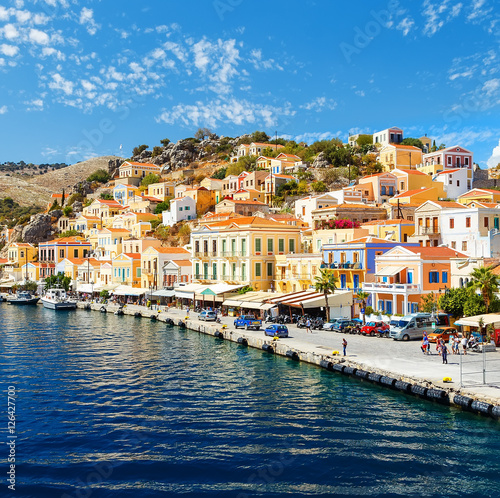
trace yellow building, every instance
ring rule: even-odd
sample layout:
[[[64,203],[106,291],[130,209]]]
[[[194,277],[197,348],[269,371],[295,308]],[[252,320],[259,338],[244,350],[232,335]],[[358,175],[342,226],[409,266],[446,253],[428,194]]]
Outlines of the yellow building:
[[[444,190],[442,182],[433,182],[431,176],[426,174],[421,171],[413,169],[396,168],[391,172],[396,178],[397,185],[396,186],[396,190],[400,193],[406,191],[417,190],[417,189],[433,187],[437,190],[437,194],[439,198],[445,198],[446,194]]]
[[[302,290],[306,290],[314,286],[315,279],[319,274],[319,270],[322,263],[322,253],[308,253],[304,254],[297,254],[275,255],[275,283],[274,287],[276,291],[284,293],[297,292]]]
[[[154,183],[149,185],[147,191],[148,196],[157,198],[162,201],[162,202],[166,200],[174,197],[174,192],[175,184],[172,182],[161,182],[159,183]]]
[[[117,184],[113,189],[113,196],[114,200],[123,206],[128,205],[131,199],[133,199],[135,195],[140,195],[140,191],[138,187],[133,185],[125,184]]]
[[[153,174],[160,175],[161,171],[161,167],[150,163],[142,163],[126,161],[119,167],[119,178],[130,178],[141,179],[149,174]]]
[[[119,203],[114,200],[95,199],[89,206],[83,208],[83,215],[86,216],[97,217],[101,222],[103,226],[108,225],[106,224],[111,223],[113,218],[122,212],[123,208]]]
[[[249,188],[245,188],[239,190],[233,194],[233,200],[238,201],[238,200],[251,201],[258,201],[264,203],[265,201],[265,196],[264,192]]]
[[[112,259],[112,283],[139,288],[141,287],[141,255],[136,253],[122,253]]]
[[[98,242],[95,250],[99,255],[100,259],[111,259],[122,253],[122,241],[131,237],[131,232],[126,229],[106,228],[98,232]]]
[[[195,187],[193,188],[188,188],[183,192],[182,197],[191,197],[196,203],[196,209],[197,215],[202,215],[208,212],[213,210],[215,206],[216,192],[208,190],[204,187]]]
[[[32,244],[26,243],[14,242],[9,245],[7,251],[8,260],[7,264],[18,268],[28,262],[34,261],[38,259],[37,250]]]
[[[472,202],[487,203],[493,203],[495,204],[500,203],[500,191],[491,189],[483,189],[475,188],[461,195],[457,198],[457,202],[461,204],[468,204]]]
[[[384,168],[384,171],[390,171],[396,168],[404,168],[415,169],[417,165],[422,163],[422,158],[423,154],[421,149],[417,147],[406,145],[400,145],[392,143],[382,147],[380,151],[379,161]]]
[[[201,225],[192,231],[191,238],[193,273],[193,281],[199,283],[214,283],[221,282],[251,286],[255,290],[266,290],[274,288],[275,266],[275,256],[290,253],[296,253],[300,248],[300,227],[289,225],[258,217],[240,217]]]
[[[381,239],[399,242],[407,242],[408,238],[412,236],[415,230],[415,226],[414,221],[402,219],[390,219],[386,220],[377,220],[361,224],[361,228],[368,230],[370,235],[375,237]]]

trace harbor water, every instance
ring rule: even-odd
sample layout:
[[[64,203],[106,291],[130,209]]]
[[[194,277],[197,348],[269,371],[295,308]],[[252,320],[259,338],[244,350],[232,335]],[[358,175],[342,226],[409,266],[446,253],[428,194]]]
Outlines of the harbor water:
[[[0,304],[0,367],[4,413],[1,426],[2,442],[7,442],[7,390],[15,389],[15,493],[8,488],[8,446],[2,443],[0,496],[33,497],[146,497],[191,496],[195,497],[440,496],[500,496],[500,422],[420,400],[284,358],[178,328],[167,329],[163,323],[133,317],[82,311],[57,312],[37,306],[21,308]]]

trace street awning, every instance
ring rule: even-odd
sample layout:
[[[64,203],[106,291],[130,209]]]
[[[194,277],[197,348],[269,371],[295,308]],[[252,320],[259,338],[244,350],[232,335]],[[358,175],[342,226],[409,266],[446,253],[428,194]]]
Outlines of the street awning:
[[[276,304],[270,303],[265,303],[260,306],[260,309],[264,310],[268,310],[272,308],[276,307]]]
[[[84,283],[77,286],[77,292],[87,293],[91,293],[95,290],[95,286],[92,284],[88,283]]]
[[[240,285],[221,283],[217,283],[219,284],[213,284],[208,286],[209,291],[211,292],[202,292],[202,294],[209,295],[218,295],[226,293],[232,292],[243,287],[244,287],[244,285]]]
[[[277,262],[276,265],[278,267],[285,267],[289,265],[289,263],[287,262]]]
[[[152,294],[153,297],[173,297],[175,294],[174,290],[168,290],[162,289],[154,292]]]
[[[176,297],[182,298],[193,299],[193,294],[199,294],[210,286],[206,285],[196,284],[189,284],[184,286],[180,286],[174,289],[174,293]]]
[[[388,266],[383,268],[377,272],[376,271],[376,276],[393,276],[406,269],[406,267],[405,266],[399,267],[392,266]]]
[[[238,307],[241,306],[241,302],[243,301],[239,301],[231,299],[226,299],[222,304],[225,306],[234,306]]]
[[[486,326],[490,324],[499,323],[500,325],[500,314],[494,313],[489,314],[485,314],[462,318],[454,322],[455,325],[478,327],[480,326],[480,321],[482,320],[483,325]]]
[[[148,289],[136,288],[126,285],[119,285],[116,289],[111,292],[115,295],[130,296],[138,296],[146,294],[148,291]]]
[[[0,287],[5,288],[10,288],[18,284],[18,282],[12,281],[7,281],[0,283]]]
[[[325,306],[325,297],[323,293],[311,291],[305,291],[303,292],[299,292],[288,294],[274,300],[273,299],[274,305],[279,304],[294,307],[307,309],[321,307]],[[329,307],[334,307],[342,305],[348,306],[352,305],[352,291],[337,291],[332,294],[328,294],[328,299]]]

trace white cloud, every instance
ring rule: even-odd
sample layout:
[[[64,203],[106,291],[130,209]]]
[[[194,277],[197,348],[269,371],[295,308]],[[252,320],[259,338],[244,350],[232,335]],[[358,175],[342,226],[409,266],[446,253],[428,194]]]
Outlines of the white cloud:
[[[406,17],[400,21],[396,26],[396,29],[402,31],[403,35],[403,36],[407,36],[413,27],[415,23],[413,19],[410,17]]]
[[[338,104],[332,99],[328,99],[325,97],[318,97],[312,101],[307,103],[300,106],[300,108],[311,111],[320,112],[324,110],[324,109],[329,110],[334,110]]]
[[[8,40],[12,40],[18,37],[19,33],[16,27],[12,24],[6,24],[3,29],[3,33],[4,37]]]
[[[28,106],[27,109],[29,111],[43,111],[44,109],[44,101],[41,99],[34,99],[34,100],[24,103]]]
[[[6,56],[11,57],[16,56],[19,51],[19,47],[11,45],[3,44],[1,45],[0,46],[0,53],[1,53]]]
[[[220,99],[210,102],[201,102],[199,101],[194,104],[179,104],[175,106],[170,110],[164,110],[156,119],[157,122],[171,124],[180,123],[186,126],[204,126],[215,127],[221,123],[231,123],[237,125],[251,124],[262,125],[269,127],[277,124],[279,117],[295,115],[295,111],[291,110],[290,104],[288,103],[280,107],[258,104],[244,100],[231,98],[226,101]]]
[[[4,114],[8,112],[8,109],[6,105],[4,105],[0,107],[0,115]]]
[[[492,168],[497,166],[500,162],[500,141],[499,139],[499,144],[493,149],[491,157],[487,160],[487,164],[488,168]]]
[[[74,85],[71,81],[64,79],[59,73],[55,73],[51,75],[53,80],[49,83],[49,88],[56,90],[60,90],[67,95],[71,95],[73,92]]]
[[[62,52],[51,47],[43,47],[42,51],[42,55],[46,57],[49,56],[54,56],[56,59],[61,60],[65,60],[66,58],[65,54]]]
[[[14,12],[14,14],[18,22],[22,24],[26,23],[31,17],[31,12],[27,11],[18,10]]]
[[[451,5],[451,0],[443,0],[439,3],[434,4],[431,0],[424,0],[423,6],[424,8],[422,14],[426,21],[423,31],[424,34],[430,37],[436,33],[447,23],[458,16],[463,6],[462,2]]]
[[[330,140],[341,135],[340,130],[335,133],[329,132],[312,132],[296,135],[295,136],[291,135],[281,135],[282,138],[289,140],[293,140],[298,143],[303,142],[310,144],[317,141]]]
[[[95,85],[89,81],[85,80],[81,80],[81,84],[84,89],[89,92],[94,90],[96,89],[96,85]]]
[[[87,31],[90,35],[94,35],[100,27],[96,22],[93,17],[94,14],[92,9],[86,8],[84,7],[80,13],[79,22],[82,25],[86,26]]]
[[[31,29],[29,33],[29,37],[30,41],[43,45],[47,45],[49,42],[49,37],[45,32],[35,29]]]
[[[2,6],[0,6],[0,21],[6,21],[10,18],[10,14],[9,10]]]

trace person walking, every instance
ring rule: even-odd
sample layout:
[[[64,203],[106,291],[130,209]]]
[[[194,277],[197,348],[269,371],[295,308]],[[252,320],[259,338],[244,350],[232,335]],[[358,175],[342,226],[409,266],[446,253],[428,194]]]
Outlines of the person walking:
[[[312,333],[311,328],[310,329],[311,325],[311,322],[309,318],[308,318],[306,322],[306,333]]]
[[[424,354],[430,354],[430,344],[427,335],[424,335],[423,339],[423,343],[422,346]]]
[[[346,352],[347,344],[348,344],[345,338],[344,337],[342,342],[343,352],[343,356],[346,356]]]
[[[448,350],[445,343],[443,342],[441,346],[441,350],[442,362],[443,364],[447,364],[448,363],[447,360]]]

